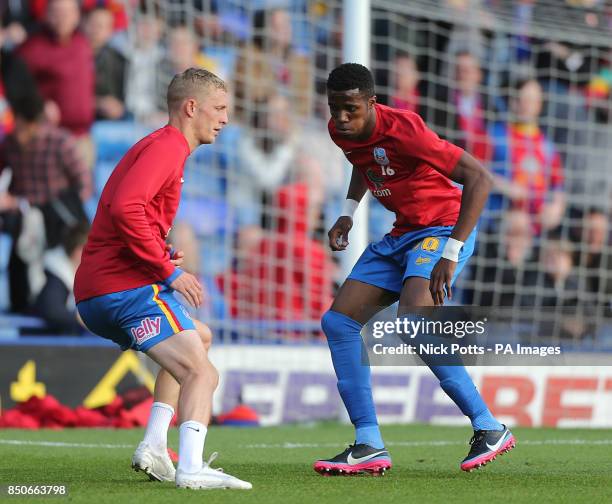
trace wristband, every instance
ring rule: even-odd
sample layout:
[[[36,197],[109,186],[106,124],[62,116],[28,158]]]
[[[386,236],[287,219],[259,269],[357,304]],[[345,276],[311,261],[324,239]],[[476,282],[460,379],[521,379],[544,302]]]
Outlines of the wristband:
[[[176,267],[172,274],[170,276],[163,280],[163,283],[168,287],[170,287],[170,284],[180,276],[183,272],[183,270],[177,267]]]
[[[445,245],[442,253],[442,257],[451,261],[455,262],[459,262],[459,254],[464,244],[464,242],[451,238],[449,238]]]
[[[353,199],[346,199],[343,204],[341,215],[342,216],[347,216],[351,218],[352,219],[357,208],[359,204],[359,202]]]

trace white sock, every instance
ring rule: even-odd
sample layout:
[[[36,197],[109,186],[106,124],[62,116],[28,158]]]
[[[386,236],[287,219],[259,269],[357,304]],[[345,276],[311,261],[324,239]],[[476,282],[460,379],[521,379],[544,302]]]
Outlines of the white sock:
[[[207,431],[207,427],[196,421],[186,421],[179,426],[179,454],[178,469],[188,473],[195,473],[200,471],[203,465],[203,458],[204,444]]]
[[[167,449],[167,434],[169,426],[174,414],[174,409],[170,405],[159,402],[153,402],[143,441],[156,451],[160,453],[166,453]]]

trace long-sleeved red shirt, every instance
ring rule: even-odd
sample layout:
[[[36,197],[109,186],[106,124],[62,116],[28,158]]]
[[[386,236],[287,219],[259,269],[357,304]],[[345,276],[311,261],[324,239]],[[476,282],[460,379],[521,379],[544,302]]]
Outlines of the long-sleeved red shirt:
[[[165,247],[165,241],[178,208],[183,180],[184,162],[191,152],[187,141],[180,131],[172,126],[168,125],[142,139],[128,151],[112,173],[102,193],[87,244],[83,251],[81,263],[76,274],[74,288],[77,302],[93,297],[135,288],[158,282],[170,283],[182,272],[170,262],[170,256]]]
[[[93,52],[87,39],[77,31],[66,44],[62,44],[57,39],[47,28],[32,36],[18,49],[18,54],[23,58],[34,77],[44,99],[55,101],[61,111],[60,125],[76,135],[82,135],[88,132],[94,119],[95,104],[94,89],[95,72]]]

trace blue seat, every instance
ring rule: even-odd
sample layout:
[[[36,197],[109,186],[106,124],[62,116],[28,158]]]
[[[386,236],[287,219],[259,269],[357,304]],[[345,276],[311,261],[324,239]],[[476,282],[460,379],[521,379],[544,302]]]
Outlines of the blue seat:
[[[92,137],[96,145],[98,162],[102,160],[116,163],[127,151],[131,146],[151,131],[151,129],[131,121],[97,121],[92,128]]]

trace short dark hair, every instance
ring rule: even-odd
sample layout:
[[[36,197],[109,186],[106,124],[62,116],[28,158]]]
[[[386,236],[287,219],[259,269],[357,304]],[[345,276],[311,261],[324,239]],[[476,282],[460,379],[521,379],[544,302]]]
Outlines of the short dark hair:
[[[523,69],[521,75],[515,77],[509,74],[502,78],[499,88],[499,94],[506,106],[509,107],[512,100],[517,98],[520,92],[528,83],[533,82],[540,84],[537,78],[533,76],[531,71]]]
[[[457,50],[454,54],[455,58],[463,56],[467,56],[471,57],[477,61],[479,61],[479,60],[475,53],[466,48],[462,48]]]
[[[534,82],[540,86],[541,88],[541,85],[539,81],[535,77],[531,76],[527,76],[516,80],[512,82],[511,87],[512,85],[512,92],[513,90],[515,94],[516,93],[520,92],[525,86],[532,82]]]
[[[94,4],[94,5],[88,8],[83,8],[83,13],[86,17],[90,17],[93,14],[99,12],[104,12],[113,15],[113,13],[110,9],[110,8],[103,4]]]
[[[415,59],[414,55],[407,51],[403,50],[398,50],[395,55],[395,59],[408,59],[412,60],[416,62],[416,57]]]
[[[346,91],[354,89],[358,89],[362,93],[368,98],[372,97],[375,93],[374,86],[374,80],[372,74],[368,68],[360,64],[354,63],[344,63],[334,69],[329,75],[327,82],[327,89],[333,91]]]
[[[80,222],[71,227],[64,229],[62,235],[61,244],[68,256],[69,256],[79,247],[83,247],[87,242],[88,235],[90,230],[90,225],[86,222]]]
[[[38,121],[42,117],[44,110],[44,103],[43,99],[39,93],[34,91],[31,93],[23,93],[9,101],[13,112],[15,116],[25,120],[30,123]]]

